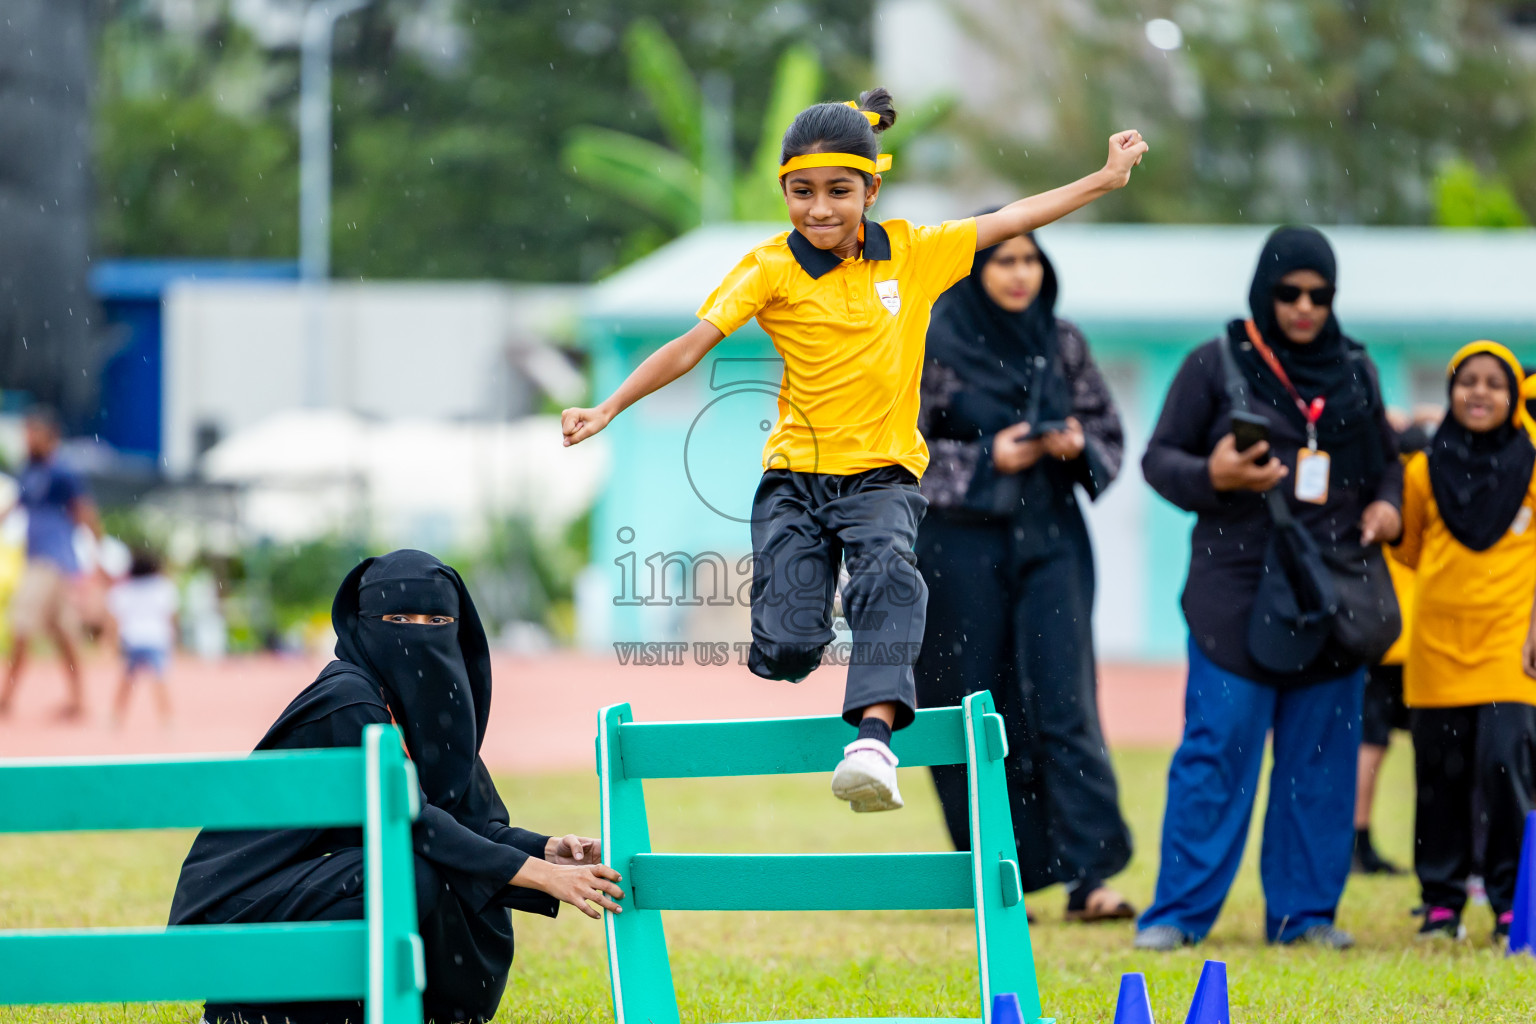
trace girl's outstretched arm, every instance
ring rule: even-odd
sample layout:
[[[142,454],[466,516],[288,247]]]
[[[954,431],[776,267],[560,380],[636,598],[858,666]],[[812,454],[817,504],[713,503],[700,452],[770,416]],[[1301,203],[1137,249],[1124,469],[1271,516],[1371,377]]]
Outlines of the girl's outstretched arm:
[[[668,384],[695,367],[708,352],[725,337],[720,330],[708,321],[700,321],[689,331],[664,345],[644,360],[609,398],[595,408],[568,408],[562,412],[562,428],[565,446],[575,444],[599,432],[618,414],[638,400]]]
[[[1127,184],[1133,167],[1139,163],[1148,146],[1136,130],[1128,130],[1115,134],[1109,141],[1109,156],[1103,168],[1071,184],[1019,200],[995,212],[977,217],[977,250],[983,249],[1046,225]]]

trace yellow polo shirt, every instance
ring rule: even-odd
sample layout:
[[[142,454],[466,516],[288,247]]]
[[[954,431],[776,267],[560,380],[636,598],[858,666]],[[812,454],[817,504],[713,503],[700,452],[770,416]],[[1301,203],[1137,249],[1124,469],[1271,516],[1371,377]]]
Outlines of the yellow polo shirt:
[[[932,305],[938,296],[970,272],[977,244],[974,218],[918,227],[903,220],[865,223],[865,241],[859,256],[845,260],[816,247],[796,231],[781,233],[748,253],[701,306],[697,316],[729,335],[755,318],[786,363],[778,397],[778,419],[764,447],[763,467],[846,476],[882,466],[901,465],[920,478],[929,460],[927,447],[917,427],[925,343]]]
[[[1524,674],[1521,661],[1536,588],[1536,473],[1521,508],[1506,533],[1486,551],[1472,551],[1454,538],[1440,516],[1430,483],[1427,455],[1419,452],[1407,465],[1404,482],[1402,539],[1392,556],[1415,571],[1413,613],[1404,672],[1405,703],[1411,707],[1450,707],[1492,703],[1536,704],[1536,681]]]

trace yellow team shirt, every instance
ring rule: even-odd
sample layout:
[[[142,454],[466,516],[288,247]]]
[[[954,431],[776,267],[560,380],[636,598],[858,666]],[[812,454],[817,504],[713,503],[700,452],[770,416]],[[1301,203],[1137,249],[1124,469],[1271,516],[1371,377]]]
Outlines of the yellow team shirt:
[[[1387,558],[1387,565],[1397,601],[1399,605],[1402,629],[1392,646],[1382,658],[1379,664],[1401,666],[1405,663],[1412,627],[1413,604],[1415,572],[1396,558]]]
[[[920,478],[930,455],[917,426],[926,334],[934,301],[970,271],[976,249],[976,220],[970,218],[934,226],[914,226],[905,220],[865,221],[862,253],[845,261],[816,247],[796,231],[781,233],[749,252],[702,305],[697,315],[728,336],[754,318],[769,336],[785,365],[778,397],[778,417],[763,450],[763,467],[845,476],[884,466],[901,465]]]
[[[1536,681],[1525,675],[1520,662],[1536,588],[1536,472],[1521,507],[1504,536],[1486,551],[1474,552],[1457,541],[1441,519],[1430,485],[1427,454],[1419,453],[1406,466],[1404,485],[1402,542],[1392,550],[1394,558],[1415,570],[1413,621],[1404,670],[1405,703],[1412,707],[1451,707],[1500,702],[1536,704]]]

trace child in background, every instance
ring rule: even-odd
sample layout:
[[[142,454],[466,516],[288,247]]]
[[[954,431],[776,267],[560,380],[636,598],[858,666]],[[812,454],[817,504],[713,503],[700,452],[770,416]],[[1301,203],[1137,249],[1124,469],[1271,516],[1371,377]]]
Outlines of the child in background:
[[[878,136],[897,120],[890,93],[877,88],[846,104],[822,103],[803,110],[784,134],[778,178],[793,227],[749,251],[700,308],[698,325],[654,352],[599,407],[566,409],[561,417],[565,444],[575,444],[599,432],[625,408],[690,371],[719,342],[755,318],[785,361],[776,422],[763,451],[763,473],[752,508],[753,581],[751,590],[752,642],[747,666],[760,677],[798,682],[816,668],[833,634],[831,610],[844,554],[850,576],[841,598],[854,637],[842,717],[860,730],[833,774],[832,792],[858,812],[901,808],[890,734],[913,721],[916,703],[913,663],[923,637],[927,595],[912,548],[927,503],[917,487],[929,455],[917,425],[924,344],[932,306],[938,296],[970,272],[976,251],[1041,227],[1125,185],[1148,146],[1134,130],[1112,136],[1105,167],[1075,183],[1015,202],[992,213],[931,227],[867,219],[891,157],[881,154]]]
[[[1392,555],[1416,571],[1413,626],[1404,671],[1404,697],[1411,709],[1417,775],[1416,868],[1426,909],[1420,937],[1462,938],[1467,876],[1473,872],[1475,798],[1479,798],[1488,829],[1484,868],[1487,897],[1496,916],[1495,943],[1509,934],[1525,816],[1532,809],[1536,758],[1536,523],[1536,449],[1526,428],[1521,365],[1504,346],[1482,340],[1462,348],[1448,364],[1450,410],[1428,449],[1411,460],[1405,474],[1402,539]]]
[[[134,680],[142,670],[153,680],[162,723],[169,727],[172,712],[165,676],[175,640],[178,593],[173,582],[162,573],[158,558],[149,552],[139,551],[134,554],[127,578],[112,587],[107,597],[108,608],[116,624],[124,669],[114,703],[112,718],[114,726],[122,726]]]
[[[1370,830],[1379,771],[1390,744],[1391,731],[1410,729],[1409,713],[1403,701],[1403,668],[1412,626],[1413,571],[1394,558],[1387,562],[1401,614],[1403,631],[1379,663],[1368,669],[1363,705],[1363,723],[1356,784],[1355,841],[1352,869],[1353,873],[1399,875],[1403,869],[1384,858],[1376,851]],[[1431,432],[1442,416],[1439,407],[1429,411],[1419,410],[1412,419],[1399,410],[1387,409],[1387,417],[1396,435],[1399,457],[1404,464],[1429,446]]]

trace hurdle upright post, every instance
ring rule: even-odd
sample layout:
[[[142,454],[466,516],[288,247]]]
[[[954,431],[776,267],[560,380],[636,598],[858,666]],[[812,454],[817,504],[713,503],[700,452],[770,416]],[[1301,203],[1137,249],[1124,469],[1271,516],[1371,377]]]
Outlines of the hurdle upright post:
[[[364,823],[365,897],[368,932],[369,990],[365,1004],[367,1024],[417,1020],[422,1015],[421,996],[426,984],[424,950],[418,929],[411,827],[420,812],[419,789],[414,765],[407,759],[397,729],[376,725],[365,726],[363,741],[367,809]]]
[[[968,695],[962,704],[967,748],[967,785],[975,893],[975,918],[983,1020],[989,1024],[994,994],[1016,993],[1024,1021],[1036,1021],[1042,1012],[1007,794],[1004,760],[1008,748],[1001,716],[996,713],[989,690]]]
[[[620,883],[630,898],[624,900],[622,913],[604,912],[612,1000],[615,1024],[679,1024],[679,1014],[660,909],[642,909],[635,905],[633,877],[624,877]],[[601,798],[602,843],[605,862],[625,875],[635,856],[652,852],[642,779],[625,777],[620,734],[620,724],[634,720],[629,703],[604,708],[599,724],[597,761]]]

